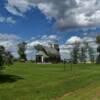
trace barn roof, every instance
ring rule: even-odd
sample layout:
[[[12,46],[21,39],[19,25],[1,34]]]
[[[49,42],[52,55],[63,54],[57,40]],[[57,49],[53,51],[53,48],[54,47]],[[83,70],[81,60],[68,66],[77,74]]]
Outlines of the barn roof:
[[[42,56],[46,58],[48,58],[48,57],[45,53],[44,51],[38,51],[36,55],[38,55]]]

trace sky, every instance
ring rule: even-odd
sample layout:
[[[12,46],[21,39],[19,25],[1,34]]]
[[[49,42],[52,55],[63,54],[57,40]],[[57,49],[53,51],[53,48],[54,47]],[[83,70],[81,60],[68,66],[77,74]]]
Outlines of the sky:
[[[21,41],[25,41],[27,42],[29,47],[28,48],[26,52],[29,56],[30,55],[33,53],[32,48],[35,45],[41,43],[45,45],[48,43],[52,43],[57,42],[60,44],[60,47],[65,47],[63,46],[67,43],[71,43],[74,41],[79,40],[83,40],[87,38],[87,39],[94,40],[96,36],[100,34],[100,1],[98,0],[0,0],[0,45],[4,45],[7,49],[12,51],[14,55],[17,55],[16,50],[17,52],[17,44]],[[64,51],[64,49],[61,49],[61,53],[64,57],[66,51],[68,55],[69,50]]]

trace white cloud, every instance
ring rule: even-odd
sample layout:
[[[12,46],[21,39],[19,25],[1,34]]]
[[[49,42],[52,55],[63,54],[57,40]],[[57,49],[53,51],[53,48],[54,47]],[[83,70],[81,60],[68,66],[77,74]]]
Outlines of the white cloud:
[[[53,18],[56,20],[56,24],[55,22],[56,28],[57,28],[63,31],[64,31],[71,28],[85,27],[94,26],[92,27],[99,25],[100,23],[100,1],[98,0],[19,0],[21,1],[15,0],[7,0],[8,3],[6,4],[5,8],[11,13],[15,15],[19,15],[21,16],[28,11],[33,8],[36,7],[44,14],[46,15],[46,17],[50,19]]]
[[[9,12],[15,15],[23,16],[23,12],[24,13],[31,9],[29,2],[26,0],[18,0],[20,1],[16,0],[7,0],[8,2],[5,7]]]
[[[0,22],[4,22],[5,20],[5,18],[4,17],[0,17]]]
[[[20,41],[21,38],[15,35],[11,34],[4,33],[6,34],[0,33],[0,45],[4,46],[6,50],[11,52],[15,57],[18,57],[17,49],[17,45]]]
[[[60,38],[56,35],[48,35],[50,36],[46,35],[41,36],[39,39],[34,39],[30,42],[28,42],[27,46],[30,48],[34,48],[34,46],[38,45],[38,44],[46,46],[50,46],[48,45],[52,43],[57,43],[59,39]]]
[[[15,24],[17,22],[11,17],[0,17],[0,23],[6,23]]]
[[[74,45],[72,44],[76,43],[76,41],[80,43],[80,47],[82,46],[86,46],[84,44],[84,42],[90,43],[88,45],[94,50],[94,54],[96,57],[97,53],[97,49],[96,51],[97,47],[97,44],[95,42],[95,38],[91,37],[85,37],[81,38],[77,36],[73,36],[69,38],[65,43],[65,44],[60,45],[60,51],[62,60],[63,59],[70,59],[71,55],[70,57],[71,52],[73,49]]]
[[[55,35],[51,35],[47,36],[49,35],[45,35],[41,37],[41,40],[47,43],[55,43],[59,40],[59,36]]]
[[[26,51],[27,59],[30,60],[35,60],[35,58],[36,52],[34,48],[32,49],[27,48]]]
[[[47,20],[48,18],[51,19],[53,17],[57,16],[58,12],[55,8],[54,10],[54,6],[53,3],[41,3],[37,4],[37,6],[42,12],[43,13],[47,16]]]
[[[66,59],[70,59],[70,56],[72,47],[69,45],[68,46],[63,44],[64,45],[60,45],[60,52],[61,58],[62,60]]]
[[[80,37],[76,36],[73,36],[67,40],[66,43],[67,44],[68,43],[69,44],[73,44],[77,42],[79,43],[83,41],[82,40]]]
[[[43,42],[40,42],[40,40],[35,40],[27,44],[27,47],[30,48],[35,48],[33,47],[39,44],[42,44],[43,46]]]
[[[0,33],[0,41],[7,41],[12,40],[10,41],[14,40],[12,41],[16,40],[15,41],[21,38],[17,36],[12,34],[11,35],[4,33]]]
[[[15,24],[16,22],[12,17],[8,17],[6,20],[7,23]]]

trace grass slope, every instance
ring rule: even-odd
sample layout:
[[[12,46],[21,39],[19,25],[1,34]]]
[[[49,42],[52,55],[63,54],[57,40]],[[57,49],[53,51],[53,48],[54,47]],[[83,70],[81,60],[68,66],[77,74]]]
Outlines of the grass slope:
[[[71,65],[66,65],[66,70],[64,73],[63,64],[45,64],[47,65],[28,63],[17,63],[13,65],[9,67],[8,67],[4,70],[3,74],[0,75],[0,100],[100,100],[100,66],[98,65],[93,65],[89,64],[85,65],[73,65],[73,67],[72,72],[70,66]]]

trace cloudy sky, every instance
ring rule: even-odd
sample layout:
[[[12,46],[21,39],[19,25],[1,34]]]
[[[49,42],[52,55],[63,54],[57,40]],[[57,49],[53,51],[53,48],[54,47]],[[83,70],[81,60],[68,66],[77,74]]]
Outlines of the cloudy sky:
[[[0,45],[8,46],[7,49],[11,49],[14,54],[16,50],[15,45],[16,45],[18,41],[27,41],[27,42],[30,47],[27,48],[29,48],[26,52],[27,54],[32,53],[31,46],[41,43],[45,45],[47,45],[47,41],[48,43],[53,42],[59,42],[60,46],[63,47],[65,43],[70,42],[72,43],[73,41],[78,40],[78,41],[83,39],[85,38],[94,39],[95,36],[99,34],[100,34],[100,0],[0,0]],[[62,50],[61,49],[62,54],[66,54],[64,52],[66,51]]]

